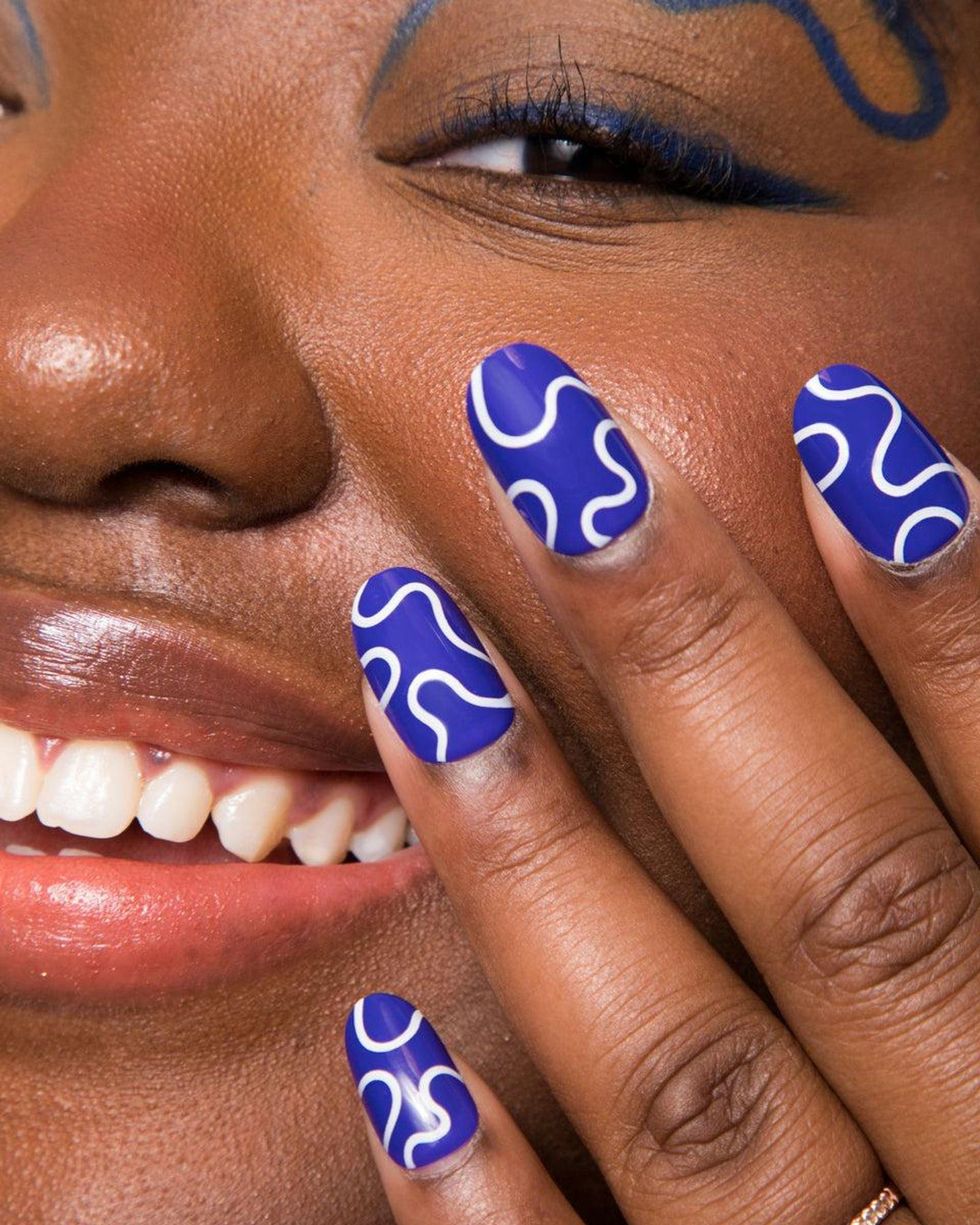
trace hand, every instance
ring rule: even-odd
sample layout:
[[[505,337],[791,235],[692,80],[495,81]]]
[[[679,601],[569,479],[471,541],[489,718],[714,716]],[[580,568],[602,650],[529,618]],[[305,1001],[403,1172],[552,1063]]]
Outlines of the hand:
[[[767,982],[778,1016],[738,978],[652,881],[589,801],[518,681],[434,581],[409,570],[386,571],[362,587],[353,613],[369,717],[388,772],[513,1025],[600,1168],[627,1221],[668,1225],[780,1222],[844,1225],[890,1183],[906,1197],[888,1224],[952,1225],[980,1218],[980,781],[980,542],[969,508],[978,488],[869,375],[834,366],[801,393],[796,421],[807,515],[840,600],[884,675],[931,773],[937,802],[854,705],[689,487],[641,435],[625,439],[568,369],[544,351],[515,345],[484,362],[471,387],[471,423],[491,470],[512,496],[494,495],[531,580],[605,696],[659,807]],[[370,996],[348,1024],[348,1048],[363,1100],[379,1136],[371,1140],[394,1216],[403,1225],[577,1220],[492,1092],[468,1067],[454,1064],[428,1024],[395,997]]]

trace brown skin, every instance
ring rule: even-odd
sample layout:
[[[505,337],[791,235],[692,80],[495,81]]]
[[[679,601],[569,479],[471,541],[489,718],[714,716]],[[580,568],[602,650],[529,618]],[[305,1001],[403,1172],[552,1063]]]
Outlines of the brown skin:
[[[911,761],[910,740],[828,582],[805,523],[787,417],[795,390],[823,363],[853,359],[889,380],[963,463],[980,468],[974,401],[978,381],[977,81],[959,55],[980,38],[980,15],[968,0],[951,3],[943,25],[951,114],[931,138],[909,144],[877,136],[844,106],[797,28],[762,6],[685,19],[617,0],[600,13],[587,0],[455,0],[417,40],[368,115],[367,89],[402,7],[395,2],[188,4],[123,0],[43,0],[33,11],[48,59],[52,105],[33,108],[23,54],[9,57],[29,104],[0,145],[0,566],[5,574],[79,593],[146,596],[318,666],[336,708],[366,727],[346,622],[357,583],[386,564],[418,565],[452,589],[513,665],[590,794],[637,857],[724,948],[731,938],[657,815],[597,692],[543,610],[498,523],[460,407],[468,369],[490,349],[521,337],[565,355],[690,481],[858,703]],[[4,1001],[0,1031],[0,1180],[4,1223],[108,1225],[119,1220],[196,1225],[271,1219],[279,1225],[366,1225],[389,1217],[364,1140],[338,1037],[349,1003],[372,987],[408,994],[487,1078],[586,1218],[601,1219],[602,1193],[556,1108],[544,1099],[436,883],[418,900],[362,917],[343,957],[286,967],[272,978],[158,1007],[81,1013]],[[611,94],[644,70],[661,84],[630,85],[654,111],[722,132],[753,161],[817,184],[847,201],[827,211],[778,213],[634,195],[612,201],[392,163],[435,108],[493,71],[555,73],[559,32],[566,62],[582,61]],[[869,95],[896,108],[911,106],[908,67],[855,0],[826,1]]]

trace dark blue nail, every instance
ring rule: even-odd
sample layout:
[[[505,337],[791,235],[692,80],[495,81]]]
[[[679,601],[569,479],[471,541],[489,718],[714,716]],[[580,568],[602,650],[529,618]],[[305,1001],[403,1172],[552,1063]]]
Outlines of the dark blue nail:
[[[794,436],[803,465],[839,519],[865,550],[887,561],[914,564],[934,554],[955,536],[967,518],[969,503],[964,484],[939,445],[887,386],[861,367],[841,364],[826,368],[810,379],[798,396],[794,416]]]
[[[356,650],[373,692],[406,745],[423,761],[443,763],[463,758],[491,744],[507,731],[514,719],[513,704],[499,675],[460,609],[437,582],[417,570],[398,566],[375,575],[360,588],[352,609],[352,626]]]
[[[634,453],[594,393],[578,377],[566,363],[544,348],[523,343],[506,346],[489,356],[474,371],[468,391],[468,415],[473,434],[487,464],[529,526],[548,547],[563,555],[579,555],[599,549],[624,533],[644,513],[650,498],[648,481]]]
[[[387,1154],[406,1170],[424,1167],[458,1150],[474,1136],[479,1120],[477,1108],[446,1048],[428,1021],[402,997],[378,992],[358,1001],[347,1020],[345,1038],[348,1060],[363,1106]]]

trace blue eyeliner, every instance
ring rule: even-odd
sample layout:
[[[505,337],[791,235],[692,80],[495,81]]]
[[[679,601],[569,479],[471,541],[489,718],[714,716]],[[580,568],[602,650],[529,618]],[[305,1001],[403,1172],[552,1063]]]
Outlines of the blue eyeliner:
[[[475,144],[490,137],[511,134],[533,137],[537,125],[541,137],[573,140],[604,137],[609,144],[605,153],[634,161],[647,158],[651,183],[702,199],[775,208],[826,207],[835,203],[832,196],[795,178],[774,172],[738,158],[722,139],[714,142],[665,126],[638,113],[562,99],[555,104],[524,99],[519,102],[495,101],[492,111],[453,117],[444,135],[461,144]]]
[[[27,7],[26,0],[8,0],[20,26],[21,34],[31,59],[41,105],[46,107],[50,100],[50,93],[47,66],[39,34]]]

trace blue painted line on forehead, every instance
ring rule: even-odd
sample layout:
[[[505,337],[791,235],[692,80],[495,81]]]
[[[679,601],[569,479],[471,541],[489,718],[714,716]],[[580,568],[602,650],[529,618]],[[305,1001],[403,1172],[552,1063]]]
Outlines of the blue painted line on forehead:
[[[833,32],[819,16],[810,0],[644,0],[668,12],[679,14],[697,13],[749,4],[767,4],[799,25],[810,42],[842,99],[859,119],[880,134],[903,140],[917,140],[932,135],[948,114],[948,98],[942,73],[935,50],[913,17],[905,0],[865,0],[875,18],[890,31],[903,47],[915,74],[919,92],[918,106],[911,112],[895,112],[877,106],[864,93],[840,50]]]
[[[369,99],[373,101],[386,78],[403,56],[417,35],[419,31],[443,0],[414,0],[408,10],[399,21],[373,80]]]
[[[27,7],[26,0],[8,0],[20,26],[21,33],[30,55],[42,104],[46,106],[50,100],[47,64],[37,29]]]
[[[766,4],[797,23],[808,39],[843,101],[862,122],[881,134],[902,140],[919,140],[931,135],[942,123],[948,112],[948,95],[936,51],[912,15],[906,0],[863,0],[870,8],[872,15],[893,34],[905,51],[916,78],[919,92],[918,106],[911,112],[898,112],[879,107],[864,94],[844,56],[830,27],[822,20],[809,0],[638,0],[672,14],[690,14],[751,4]],[[428,19],[445,0],[415,0],[398,24],[373,81],[370,95],[372,102],[388,75],[400,60]]]

